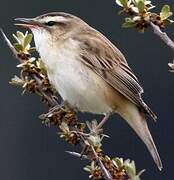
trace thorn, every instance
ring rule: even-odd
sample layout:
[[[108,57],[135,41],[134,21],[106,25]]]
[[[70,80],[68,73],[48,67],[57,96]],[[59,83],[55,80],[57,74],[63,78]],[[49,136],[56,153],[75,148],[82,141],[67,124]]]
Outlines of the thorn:
[[[67,153],[76,157],[84,159],[88,159],[89,158],[85,155],[82,155],[79,153],[68,151],[64,151]]]
[[[144,169],[140,171],[137,176],[139,177],[147,170],[145,169]]]
[[[2,28],[0,28],[0,32],[1,32],[4,39],[8,46],[11,50],[14,56],[18,59],[19,59],[17,55],[18,54],[16,50],[10,41],[7,37]],[[20,62],[22,62],[21,59]]]
[[[98,156],[93,146],[91,146],[91,148],[95,156],[102,171],[106,179],[107,180],[113,180],[113,179],[110,173],[106,168],[101,160]]]

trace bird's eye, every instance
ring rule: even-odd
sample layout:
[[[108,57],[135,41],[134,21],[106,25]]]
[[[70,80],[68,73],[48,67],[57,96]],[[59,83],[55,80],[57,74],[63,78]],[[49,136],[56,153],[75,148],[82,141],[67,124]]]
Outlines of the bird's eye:
[[[57,23],[54,21],[49,21],[45,23],[45,25],[49,26],[53,26]]]

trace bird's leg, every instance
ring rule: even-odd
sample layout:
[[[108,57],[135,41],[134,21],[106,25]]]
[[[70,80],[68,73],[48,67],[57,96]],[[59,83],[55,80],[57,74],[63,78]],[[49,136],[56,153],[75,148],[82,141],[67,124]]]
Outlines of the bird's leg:
[[[99,124],[96,124],[95,121],[93,125],[93,123],[91,124],[90,125],[88,121],[87,125],[90,131],[90,134],[89,135],[93,134],[98,135],[102,133],[103,132],[102,128],[103,126],[107,121],[112,114],[112,112],[107,112],[109,113],[106,113],[104,117]]]
[[[106,113],[106,114],[102,120],[101,121],[96,128],[96,130],[98,130],[102,128],[103,126],[107,121],[112,114],[112,112],[108,112],[110,113]]]
[[[49,111],[52,112],[53,112],[60,109],[61,108],[65,106],[66,106],[67,102],[62,100],[61,100],[60,104],[58,104],[53,107],[51,107]]]

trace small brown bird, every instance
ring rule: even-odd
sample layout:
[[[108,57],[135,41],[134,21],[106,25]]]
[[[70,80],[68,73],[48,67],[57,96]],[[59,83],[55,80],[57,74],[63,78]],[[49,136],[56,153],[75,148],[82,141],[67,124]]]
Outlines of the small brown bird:
[[[117,113],[124,118],[135,131],[146,145],[159,169],[162,170],[162,164],[146,122],[145,115],[148,114],[156,121],[156,116],[144,102],[141,96],[143,91],[136,76],[128,65],[126,60],[122,53],[102,34],[90,26],[80,18],[70,14],[58,12],[41,15],[35,18],[19,18],[15,19],[25,23],[19,25],[30,28],[33,33],[36,47],[46,67],[49,79],[52,84],[60,94],[64,101],[68,102],[71,107],[83,112],[88,112],[98,114],[104,114],[105,116],[100,126],[108,119],[111,113]]]

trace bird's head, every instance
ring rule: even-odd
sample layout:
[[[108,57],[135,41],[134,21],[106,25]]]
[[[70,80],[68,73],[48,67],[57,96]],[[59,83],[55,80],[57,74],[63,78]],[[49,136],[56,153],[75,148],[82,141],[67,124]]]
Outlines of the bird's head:
[[[55,39],[55,40],[67,38],[68,36],[72,36],[73,33],[78,33],[79,30],[83,28],[87,25],[84,21],[77,17],[73,15],[67,13],[59,12],[53,12],[51,13],[45,14],[38,16],[34,18],[16,18],[15,20],[19,21],[22,23],[16,25],[31,29],[34,35],[36,46],[37,46],[38,41],[42,41],[42,39]]]

